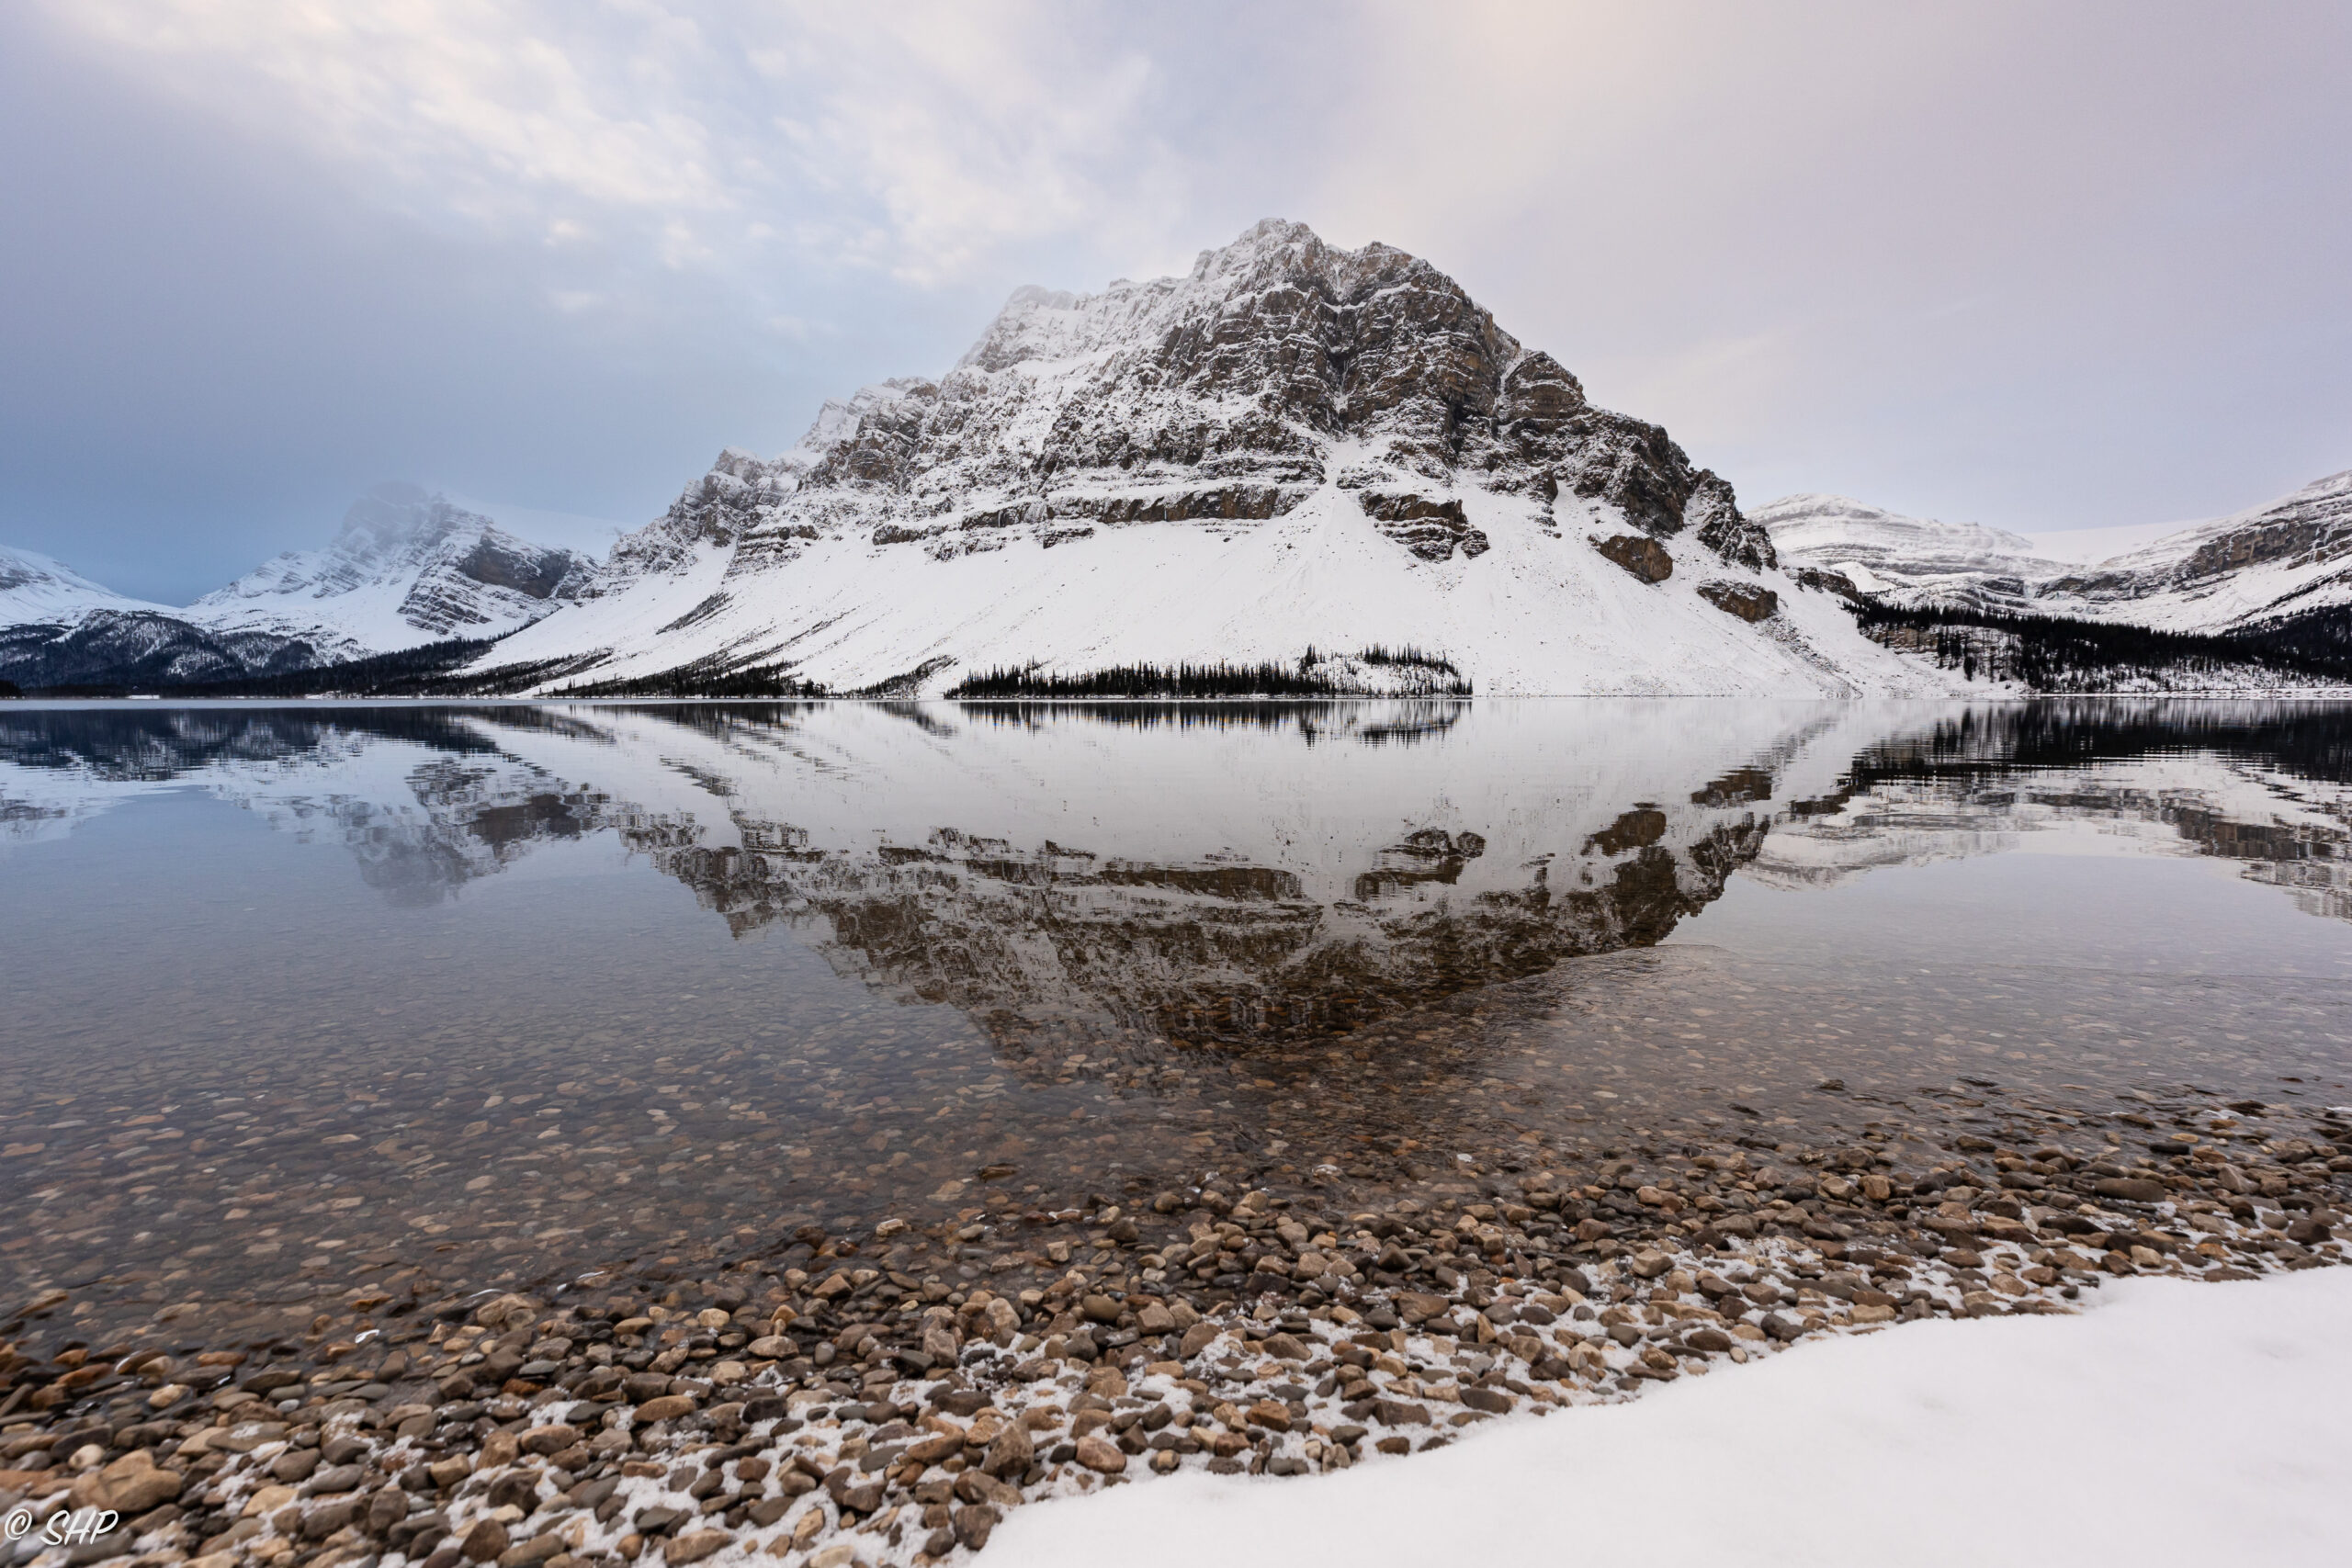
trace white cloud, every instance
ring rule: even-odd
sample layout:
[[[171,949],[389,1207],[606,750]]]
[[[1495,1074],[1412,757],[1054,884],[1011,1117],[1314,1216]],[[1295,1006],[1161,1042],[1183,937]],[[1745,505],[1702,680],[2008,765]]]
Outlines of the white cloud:
[[[926,3],[856,8],[806,3],[763,6],[646,0],[561,4],[537,0],[59,0],[52,17],[164,91],[177,93],[258,134],[286,140],[338,163],[420,215],[574,243],[592,234],[673,268],[757,268],[775,235],[789,235],[830,263],[865,264],[921,285],[957,278],[1009,243],[1069,232],[1125,206],[1123,191],[1179,178],[1149,131],[1150,63],[1048,6],[1014,0],[990,5]]]
[[[47,28],[146,97],[175,96],[228,128],[209,152],[281,175],[298,148],[359,203],[412,213],[437,227],[453,300],[518,281],[571,342],[707,386],[713,375],[789,378],[795,400],[944,364],[980,329],[989,299],[1022,281],[1080,288],[1171,270],[1266,215],[1305,220],[1340,244],[1385,240],[1444,266],[1523,341],[1558,355],[1600,400],[1657,422],[1747,491],[1844,489],[1917,512],[1990,516],[2030,529],[2081,512],[2223,510],[2346,460],[2342,285],[2352,246],[2343,169],[2351,39],[2340,0],[2296,0],[2224,14],[2198,0],[1925,0],[1615,1],[1202,0],[1191,7],[1087,7],[1070,0],[909,0],[856,7],[803,0],[32,0]],[[797,431],[805,408],[746,413],[746,425]]]

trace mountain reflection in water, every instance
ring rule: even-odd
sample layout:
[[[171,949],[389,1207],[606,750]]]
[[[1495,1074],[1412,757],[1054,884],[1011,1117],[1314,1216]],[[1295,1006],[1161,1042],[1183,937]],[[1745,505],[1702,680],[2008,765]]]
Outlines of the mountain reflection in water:
[[[35,894],[0,911],[17,1100],[0,1112],[10,1180],[38,1199],[0,1218],[0,1285],[100,1280],[126,1310],[200,1286],[224,1298],[289,1301],[372,1268],[452,1291],[586,1267],[785,1247],[794,1225],[967,1205],[989,1182],[1033,1205],[1221,1179],[1330,1186],[1469,1179],[1544,1150],[1674,1143],[1682,1128],[1779,1133],[1981,1114],[1988,1084],[2256,1082],[2341,1065],[2351,710],[2319,705],[2106,702],[1992,706],[1623,701],[1154,705],[763,704],[0,707],[0,878]],[[1991,866],[2040,843],[2106,858],[2040,859],[2048,877],[2147,902],[2114,868],[2204,859],[2293,896],[2200,924],[2213,879],[2166,888],[2199,941],[2112,955],[2038,933],[2034,952],[1969,964],[1871,954],[1871,923],[1825,924],[1841,898],[1882,886],[1928,935],[1973,920],[1980,949],[2020,941],[2017,899],[1973,914],[1897,867]],[[221,1220],[315,1197],[320,1215],[250,1239]],[[1801,965],[1705,943],[1770,928]],[[153,847],[127,829],[172,809],[180,837]],[[2302,945],[2260,974],[2235,942]],[[350,854],[366,896],[318,845]]]
[[[0,715],[0,834],[40,839],[143,792],[192,784],[240,803],[277,828],[344,842],[369,886],[398,905],[437,902],[549,841],[609,832],[741,934],[780,925],[877,990],[964,1009],[1010,1034],[1046,1016],[1227,1039],[1348,1025],[1430,996],[1544,971],[1565,958],[1657,944],[1744,868],[1777,886],[1832,886],[1877,867],[2000,852],[2062,820],[2139,835],[2150,849],[2234,860],[2320,915],[2346,917],[2352,723],[2328,705],[2108,701],[1966,707],[1676,703],[1487,704],[1429,702],[1313,704],[688,705],[660,706],[33,708]]]

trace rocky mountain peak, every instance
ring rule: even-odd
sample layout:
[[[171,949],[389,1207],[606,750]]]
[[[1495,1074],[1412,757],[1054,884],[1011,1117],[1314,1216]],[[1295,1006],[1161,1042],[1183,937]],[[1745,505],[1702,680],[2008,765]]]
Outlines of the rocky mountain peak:
[[[886,382],[827,403],[800,444],[766,463],[730,450],[655,524],[617,548],[600,592],[650,571],[680,570],[701,546],[739,547],[738,566],[753,570],[820,539],[852,536],[955,553],[992,549],[1024,535],[1049,542],[1136,523],[1204,521],[1237,526],[1282,515],[1327,482],[1364,491],[1366,513],[1432,514],[1460,487],[1552,502],[1563,493],[1617,512],[1624,525],[1658,538],[1690,528],[1726,562],[1760,569],[1774,560],[1769,536],[1741,516],[1729,484],[1697,467],[1659,426],[1591,407],[1577,378],[1547,354],[1528,351],[1443,271],[1394,246],[1333,247],[1303,224],[1270,219],[1199,258],[1186,276],[1116,282],[1096,294],[1022,288],[945,377]]]

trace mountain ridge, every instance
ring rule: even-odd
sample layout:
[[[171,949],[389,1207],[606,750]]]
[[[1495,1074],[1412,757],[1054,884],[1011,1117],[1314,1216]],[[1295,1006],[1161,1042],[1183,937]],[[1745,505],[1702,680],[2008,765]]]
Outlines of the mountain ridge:
[[[390,482],[373,487],[350,507],[336,536],[321,549],[286,552],[184,608],[130,600],[32,552],[0,548],[0,677],[29,688],[141,684],[197,685],[278,676],[460,639],[495,639],[550,612],[584,583],[594,563],[568,550],[527,543],[483,517],[410,483]]]
[[[2149,543],[2088,565],[2034,556],[2032,540],[1997,530],[1905,517],[1838,496],[1809,494],[1781,498],[1755,513],[1792,563],[1843,576],[1863,594],[1903,609],[1994,611],[2124,625],[2177,633],[2276,635],[2324,619],[2341,624],[2352,609],[2352,468],[2314,480],[2271,501],[2217,520],[2184,525]]]
[[[0,678],[34,687],[135,683],[278,692],[333,688],[306,672],[348,667],[404,694],[754,695],[1336,694],[1928,695],[2043,679],[2211,680],[2238,686],[2352,670],[2352,473],[2089,567],[2042,557],[2022,535],[1901,516],[1839,495],[1792,495],[1744,514],[1733,488],[1653,423],[1594,405],[1566,367],[1518,339],[1433,264],[1383,243],[1340,250],[1300,224],[1267,219],[1173,277],[1115,281],[1096,293],[1020,288],[944,375],[891,378],[824,402],[801,439],[774,458],[729,446],[657,519],[618,539],[604,561],[525,541],[442,496],[395,484],[363,494],[326,547],[283,554],[181,611],[123,599],[42,558],[0,555]],[[2076,622],[2159,634],[2086,635]]]
[[[1833,595],[1806,590],[1779,570],[1768,534],[1741,515],[1730,483],[1693,462],[1661,427],[1591,405],[1576,378],[1544,352],[1528,349],[1431,264],[1383,244],[1339,251],[1301,225],[1267,220],[1176,277],[1114,284],[1095,295],[1023,288],[944,377],[893,378],[827,402],[800,443],[772,460],[730,448],[655,523],[623,539],[575,603],[499,645],[474,672],[518,663],[561,669],[540,690],[590,690],[759,672],[831,691],[940,694],[975,670],[1029,669],[1057,678],[1136,666],[1292,664],[1306,654],[1412,644],[1453,660],[1482,693],[1835,693],[1945,689],[1939,677],[1860,638]]]

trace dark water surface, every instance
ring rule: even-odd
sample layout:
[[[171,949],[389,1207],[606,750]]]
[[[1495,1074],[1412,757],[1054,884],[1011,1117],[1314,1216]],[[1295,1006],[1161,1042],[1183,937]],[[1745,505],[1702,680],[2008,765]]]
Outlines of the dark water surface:
[[[1737,1134],[1760,1146],[1845,1130],[1948,1128],[2188,1089],[2315,1108],[2352,1100],[2352,707],[2275,704],[1825,705],[1538,701],[1276,706],[6,705],[0,724],[0,1306],[62,1286],[88,1337],[157,1317],[228,1328],[373,1293],[419,1303],[607,1269],[689,1272],[786,1247],[796,1228],[981,1217],[989,1193],[1036,1211],[1203,1183],[1452,1192],[1532,1160]]]

